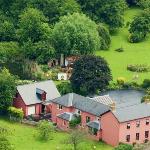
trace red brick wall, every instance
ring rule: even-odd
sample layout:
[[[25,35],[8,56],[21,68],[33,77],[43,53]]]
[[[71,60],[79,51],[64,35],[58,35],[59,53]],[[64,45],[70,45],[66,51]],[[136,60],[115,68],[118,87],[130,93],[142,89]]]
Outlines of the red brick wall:
[[[111,145],[114,146],[118,145],[119,143],[119,123],[118,121],[112,113],[113,112],[109,112],[105,114],[101,117],[101,122],[102,136],[102,140],[106,142],[106,143]]]
[[[20,108],[21,110],[21,107],[24,113],[24,116],[27,116],[28,114],[28,108],[29,106],[33,106],[34,105],[29,105],[27,106],[24,102],[21,96],[20,97],[20,93],[19,95],[18,93],[16,98],[14,98],[13,102],[13,106],[17,108]],[[35,110],[37,115],[39,115],[41,112],[42,105],[40,104],[35,104]]]
[[[69,128],[69,121],[61,119],[62,118],[57,118],[57,127],[63,130],[67,131]]]
[[[17,94],[17,98],[14,98],[13,102],[13,106],[17,108],[20,108],[21,110],[21,107],[23,111],[25,116],[26,116],[27,112],[26,114],[26,106],[23,100],[22,101],[22,96],[21,98],[20,94]]]
[[[64,107],[64,105],[61,111],[58,107],[58,104],[52,103],[52,121],[55,123],[57,123],[57,115],[65,112],[73,112],[76,110],[74,108],[70,107]]]
[[[90,121],[94,121],[98,119],[101,119],[96,117],[96,116],[86,112],[81,112],[81,123],[82,127],[86,126],[87,122],[86,124],[86,118],[87,116],[90,117]]]

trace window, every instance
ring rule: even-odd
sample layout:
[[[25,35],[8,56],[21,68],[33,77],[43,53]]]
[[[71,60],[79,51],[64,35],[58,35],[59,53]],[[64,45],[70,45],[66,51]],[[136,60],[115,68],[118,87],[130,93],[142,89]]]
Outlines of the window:
[[[130,129],[130,123],[127,123],[127,129]]]
[[[149,125],[149,119],[146,119],[146,125]]]
[[[130,135],[127,135],[126,137],[126,141],[129,142],[130,142]]]
[[[140,121],[136,121],[136,127],[140,127]]]
[[[149,131],[145,131],[145,138],[149,138]]]
[[[90,117],[88,116],[86,116],[86,123],[90,122]]]
[[[139,140],[139,133],[136,133],[136,140]]]
[[[78,110],[78,114],[81,114],[81,112],[82,111]]]
[[[64,120],[63,125],[66,125],[66,121],[65,122]]]
[[[58,109],[62,110],[63,108],[63,106],[59,104],[58,107]]]

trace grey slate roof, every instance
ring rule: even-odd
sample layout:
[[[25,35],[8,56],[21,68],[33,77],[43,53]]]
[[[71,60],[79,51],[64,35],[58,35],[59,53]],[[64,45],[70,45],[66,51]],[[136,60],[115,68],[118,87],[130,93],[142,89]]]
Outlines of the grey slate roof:
[[[117,90],[113,91],[110,91],[102,94],[109,94],[109,95],[116,103],[116,110],[112,112],[118,120],[120,122],[124,122],[128,121],[142,118],[150,116],[150,104],[142,103],[141,102],[141,98],[143,97],[144,93],[143,91],[129,90]]]
[[[49,102],[53,102],[67,107],[72,106],[82,111],[88,112],[94,115],[99,116],[109,111],[109,106],[102,104],[91,99],[86,97],[84,97],[74,93],[71,93],[67,94],[61,97],[54,99],[51,101]]]
[[[73,120],[75,118],[74,114],[68,112],[64,112],[64,113],[58,115],[58,117],[63,119],[69,121]]]
[[[102,96],[97,96],[93,98],[90,98],[100,103],[107,105],[113,104],[114,101],[111,99],[109,95],[106,95]]]
[[[60,94],[57,89],[54,82],[51,80],[47,80],[49,81],[36,82],[31,84],[21,85],[17,86],[17,90],[21,96],[26,105],[30,105],[38,103],[42,103],[42,102],[38,97],[36,93],[36,88],[40,89],[46,92],[47,93],[46,96],[47,100],[51,100],[56,98],[61,96],[60,95]]]
[[[98,121],[92,121],[88,123],[87,122],[87,126],[88,126],[95,129],[100,130],[100,122]]]

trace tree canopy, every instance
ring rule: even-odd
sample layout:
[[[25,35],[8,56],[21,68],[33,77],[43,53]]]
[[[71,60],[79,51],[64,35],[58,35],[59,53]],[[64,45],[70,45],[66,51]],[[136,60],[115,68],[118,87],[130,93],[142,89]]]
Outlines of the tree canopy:
[[[61,18],[60,22],[56,23],[56,24],[54,27],[52,35],[53,43],[54,47],[57,52],[58,53],[62,53],[66,55],[77,54],[88,54],[92,53],[100,48],[100,38],[98,34],[97,27],[97,25],[87,17],[83,14],[75,13],[73,14],[68,14],[68,15]]]
[[[5,113],[7,111],[8,107],[12,105],[13,98],[15,94],[16,90],[16,77],[10,74],[8,70],[6,69],[4,69],[0,71],[0,113]]]
[[[109,25],[111,29],[115,29],[123,26],[124,21],[123,17],[124,11],[126,8],[127,7],[126,2],[125,0],[97,0],[93,1],[85,0],[77,0],[80,4],[83,11],[84,12],[88,15],[93,19],[99,22],[104,22]]]
[[[86,95],[89,94],[94,94],[99,90],[103,91],[102,90],[106,89],[107,86],[112,79],[112,77],[110,69],[107,63],[104,58],[99,57],[95,56],[83,56],[77,61],[76,61],[73,67],[73,71],[70,81],[71,79],[71,82],[72,86],[75,91],[75,92]]]

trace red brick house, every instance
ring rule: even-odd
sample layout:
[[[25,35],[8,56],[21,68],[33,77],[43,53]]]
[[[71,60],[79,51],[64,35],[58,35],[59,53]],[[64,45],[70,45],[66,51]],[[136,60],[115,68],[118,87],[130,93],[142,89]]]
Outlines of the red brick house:
[[[15,108],[20,108],[23,110],[24,114],[25,117],[29,115],[38,115],[45,112],[45,111],[50,112],[51,112],[51,106],[47,107],[45,104],[46,101],[49,100],[56,99],[54,98],[60,97],[60,94],[57,89],[53,81],[49,80],[48,81],[38,82],[33,83],[31,84],[21,85],[17,86],[17,92],[13,102],[13,106],[17,107]]]
[[[141,99],[143,95],[143,92],[131,90],[125,91],[127,90],[119,90],[117,91],[111,91],[103,96],[93,98],[89,98],[78,95],[74,93],[70,93],[61,97],[54,99],[50,101],[52,109],[52,121],[57,124],[57,127],[65,130],[69,130],[69,124],[71,120],[75,119],[76,116],[81,116],[81,122],[78,127],[84,128],[89,131],[91,137],[96,140],[102,140],[109,144],[113,146],[117,146],[120,142],[125,143],[131,144],[136,143],[143,143],[150,140],[150,103],[141,103]]]

